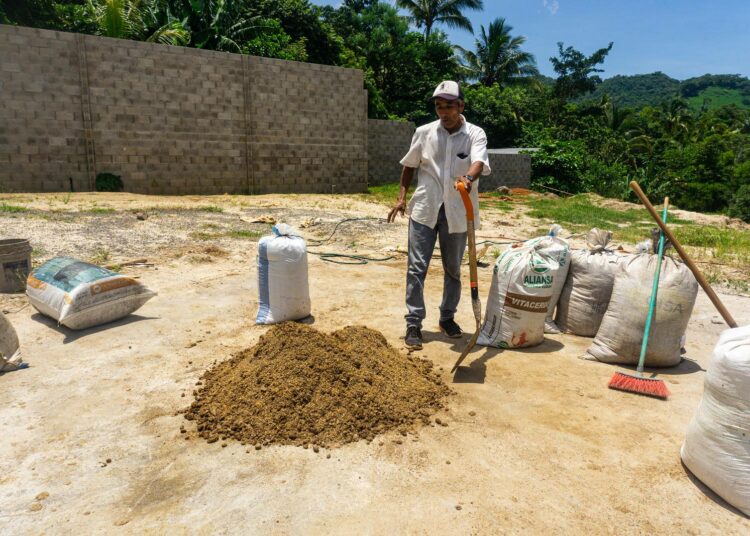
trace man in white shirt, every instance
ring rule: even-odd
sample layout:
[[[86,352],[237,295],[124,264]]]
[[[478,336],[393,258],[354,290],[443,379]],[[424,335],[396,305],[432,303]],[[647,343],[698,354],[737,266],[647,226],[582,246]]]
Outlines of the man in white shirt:
[[[486,137],[483,129],[469,123],[463,118],[464,95],[455,81],[444,81],[435,89],[432,99],[439,119],[416,130],[409,151],[401,161],[402,169],[398,203],[389,211],[388,222],[394,221],[397,214],[403,215],[407,211],[406,196],[416,169],[418,176],[417,186],[408,206],[409,221],[408,260],[406,283],[407,328],[405,342],[408,347],[419,350],[422,346],[421,326],[426,314],[424,300],[424,282],[435,245],[438,240],[444,273],[443,299],[440,308],[440,330],[449,337],[460,338],[463,331],[453,319],[461,294],[460,268],[467,240],[466,212],[455,185],[457,181],[463,182],[473,201],[475,226],[479,228],[479,208],[477,187],[471,187],[480,174],[487,175],[491,172],[488,159]]]

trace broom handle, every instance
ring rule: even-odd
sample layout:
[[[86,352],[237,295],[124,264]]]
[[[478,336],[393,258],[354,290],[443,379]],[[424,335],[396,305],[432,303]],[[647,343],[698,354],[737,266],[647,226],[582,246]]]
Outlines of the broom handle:
[[[730,327],[736,328],[737,324],[729,312],[724,306],[718,296],[708,283],[698,268],[667,226],[662,221],[636,181],[631,181],[630,186],[642,202],[652,217],[656,222],[677,251],[680,256],[692,272],[698,282],[716,308]]]
[[[645,359],[647,348],[651,330],[651,326],[657,300],[659,282],[665,242],[665,236],[662,230],[660,233],[657,252],[657,263],[654,275],[648,312],[637,369],[638,373],[642,374],[644,369]],[[665,196],[662,219],[666,224],[668,213],[669,198]]]

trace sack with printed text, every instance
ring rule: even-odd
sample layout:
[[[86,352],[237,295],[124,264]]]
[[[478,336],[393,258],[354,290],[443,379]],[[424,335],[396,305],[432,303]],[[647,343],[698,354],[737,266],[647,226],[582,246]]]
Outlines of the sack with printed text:
[[[120,319],[137,310],[157,294],[134,279],[92,264],[66,257],[57,257],[45,263],[31,273],[28,278],[26,293],[32,306],[41,313],[54,319],[60,324],[75,330],[83,329]]]
[[[484,320],[477,343],[481,345],[508,348],[535,346],[544,341],[545,320],[555,281],[560,269],[559,258],[560,251],[554,237],[546,236],[514,245],[503,252],[496,261]]]
[[[593,342],[587,351],[586,357],[607,363],[628,364],[634,365],[638,363],[649,306],[653,280],[658,260],[657,255],[646,252],[625,259],[618,263],[610,302]],[[657,297],[644,365],[651,367],[667,367],[677,365],[681,360],[682,341],[697,297],[698,284],[688,266],[666,255],[662,261]]]
[[[546,252],[556,258],[559,265],[559,269],[554,278],[551,295],[546,314],[544,332],[552,334],[560,333],[560,329],[553,319],[553,316],[565,282],[567,278],[570,264],[569,257],[569,246],[566,240],[562,239],[560,236],[562,229],[560,225],[554,224],[550,230],[548,235],[552,240]]]

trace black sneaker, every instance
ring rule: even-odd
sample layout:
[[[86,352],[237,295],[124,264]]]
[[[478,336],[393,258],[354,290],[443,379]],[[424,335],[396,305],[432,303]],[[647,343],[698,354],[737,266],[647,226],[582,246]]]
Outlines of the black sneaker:
[[[422,349],[422,336],[420,328],[413,326],[408,326],[405,337],[405,345],[410,348],[417,350]]]
[[[458,324],[452,319],[447,319],[449,320],[440,321],[439,324],[441,331],[450,338],[460,338],[463,332]]]

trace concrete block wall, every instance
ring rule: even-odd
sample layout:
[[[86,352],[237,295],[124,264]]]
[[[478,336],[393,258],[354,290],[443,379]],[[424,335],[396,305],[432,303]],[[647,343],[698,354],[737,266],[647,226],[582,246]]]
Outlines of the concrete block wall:
[[[14,27],[0,25],[0,191],[70,191],[71,183],[76,190],[88,189],[89,185],[81,99],[81,89],[77,38],[75,34]]]
[[[247,190],[247,170],[242,57],[237,55],[90,36],[85,36],[83,42],[88,72],[88,92],[90,96],[96,172],[107,171],[121,176],[128,192],[163,194],[202,193],[206,194],[243,193]]]
[[[249,125],[254,192],[343,193],[365,191],[367,187],[367,102],[362,71],[358,70],[256,57],[245,57],[249,62]]]
[[[408,151],[416,126],[410,122],[405,122],[369,119],[367,123],[368,127],[368,180],[370,185],[377,185],[392,182],[400,181],[401,167],[399,162]]]
[[[516,150],[500,149],[488,149],[490,165],[492,171],[490,175],[481,177],[479,184],[480,192],[489,191],[494,190],[500,186],[527,188],[530,186],[531,168],[531,157],[527,154],[518,154]]]
[[[367,102],[362,71],[146,43],[0,25],[0,191],[68,191],[71,179],[75,190],[93,190],[96,173],[109,172],[122,176],[126,191],[155,194],[313,192],[353,192],[367,189]]]

